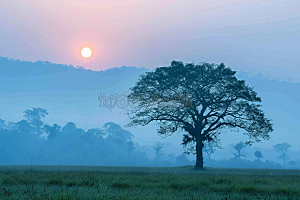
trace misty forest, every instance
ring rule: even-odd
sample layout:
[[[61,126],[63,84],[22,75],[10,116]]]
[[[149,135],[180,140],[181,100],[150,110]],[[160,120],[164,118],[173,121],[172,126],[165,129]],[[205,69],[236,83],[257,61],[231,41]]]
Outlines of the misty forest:
[[[1,155],[0,160],[1,164],[55,165],[101,165],[138,166],[176,166],[193,165],[201,170],[203,166],[219,167],[266,168],[298,168],[300,158],[296,157],[292,159],[288,156],[291,145],[283,140],[273,144],[272,151],[277,157],[273,159],[265,158],[263,150],[249,149],[251,145],[258,142],[262,143],[272,136],[273,126],[271,118],[266,118],[260,104],[262,100],[252,87],[248,86],[246,81],[237,79],[234,72],[223,64],[217,65],[205,63],[199,65],[189,64],[185,65],[181,62],[173,61],[170,67],[157,68],[156,71],[141,73],[141,78],[136,82],[140,71],[145,71],[145,69],[129,68],[123,67],[105,71],[101,74],[69,66],[57,65],[46,62],[29,63],[1,58],[2,66],[11,66],[2,73],[2,81],[13,81],[13,75],[20,78],[19,88],[12,85],[12,91],[25,89],[28,94],[38,91],[42,88],[44,83],[33,85],[34,79],[22,75],[26,68],[28,74],[35,72],[36,77],[42,74],[50,80],[54,76],[59,77],[56,81],[51,83],[45,91],[51,90],[62,91],[67,88],[57,87],[64,81],[64,86],[69,88],[74,96],[63,99],[59,97],[64,95],[58,92],[51,94],[51,98],[56,97],[57,101],[49,99],[42,99],[44,105],[48,100],[48,105],[59,103],[59,99],[76,103],[79,99],[86,100],[79,95],[84,92],[78,91],[79,85],[84,89],[84,84],[79,84],[80,80],[89,79],[91,80],[120,73],[126,69],[125,76],[130,73],[135,76],[130,82],[137,85],[132,85],[131,92],[124,101],[131,102],[125,115],[131,117],[131,121],[122,126],[116,121],[104,121],[94,126],[84,129],[66,117],[64,125],[58,120],[52,120],[52,124],[46,122],[51,113],[47,108],[35,107],[24,108],[17,114],[22,117],[17,121],[7,121],[3,112],[0,119]],[[126,129],[130,127],[139,125],[145,126],[153,121],[157,123],[156,131],[163,139],[144,146],[135,141],[135,135]],[[168,146],[164,146],[164,138],[169,137],[176,131],[182,134],[181,151],[176,154],[167,150]],[[244,134],[249,135],[244,141],[237,139],[232,139],[227,147],[223,146],[219,136],[226,135],[229,130],[238,136]],[[229,159],[214,159],[212,155],[225,148],[229,150]],[[78,78],[77,84],[71,79],[63,81],[69,73]],[[256,77],[255,81],[263,81],[265,86],[273,81]],[[20,101],[25,98],[28,106],[35,104],[27,101],[29,96],[20,95]],[[58,104],[57,108],[63,116],[67,115],[62,106]],[[284,91],[285,83],[276,81],[281,88],[276,87]],[[86,82],[87,87],[97,81]],[[85,104],[81,109],[88,109],[89,105]],[[252,161],[246,158],[252,153]],[[97,103],[97,93],[93,99]],[[51,74],[50,67],[54,70]],[[62,70],[66,75],[61,74]]]
[[[228,191],[241,195],[248,195],[249,191],[253,193],[249,197],[260,191],[271,198],[270,193],[281,196],[290,195],[299,195],[298,186],[294,185],[292,190],[278,189],[281,184],[275,175],[274,180],[256,179],[252,181],[265,181],[264,189],[248,184],[248,179],[240,186],[233,186],[245,169],[257,169],[253,173],[260,178],[265,173],[262,169],[275,170],[300,169],[300,157],[283,135],[282,140],[271,142],[271,148],[258,148],[253,146],[272,140],[272,135],[277,129],[288,128],[293,131],[297,131],[297,125],[285,127],[288,122],[279,115],[271,110],[283,104],[283,93],[298,101],[300,97],[298,93],[289,93],[291,87],[297,88],[299,84],[283,82],[258,75],[254,76],[246,73],[238,73],[223,64],[203,63],[184,63],[180,61],[172,61],[170,66],[150,70],[143,68],[127,67],[115,68],[103,71],[93,71],[71,66],[53,64],[49,62],[30,62],[1,58],[0,63],[5,69],[1,67],[1,109],[7,111],[0,114],[0,164],[5,168],[10,166],[26,168],[13,168],[31,176],[30,172],[39,174],[37,166],[47,166],[58,171],[59,176],[49,175],[46,185],[60,185],[62,191],[72,199],[79,196],[78,189],[76,194],[63,189],[63,184],[67,189],[76,186],[88,187],[80,191],[85,194],[89,186],[96,191],[88,194],[100,199],[113,194],[116,188],[133,192],[126,195],[121,192],[118,196],[110,196],[110,198],[118,198],[123,195],[124,199],[136,197],[140,187],[146,189],[151,197],[151,181],[158,180],[161,173],[182,174],[178,178],[183,182],[174,181],[168,186],[168,178],[164,178],[160,181],[167,188],[178,190],[178,195],[187,196],[190,190],[194,191],[209,186],[210,190],[205,190],[207,195],[215,191],[213,199],[218,199]],[[118,176],[117,181],[113,181],[101,174],[87,176],[84,182],[73,182],[67,178],[61,179],[65,175],[63,166],[76,166],[91,173],[97,169],[106,174],[113,170]],[[128,182],[129,174],[147,174],[147,170],[151,173],[149,185],[137,186],[139,182],[136,177]],[[7,176],[4,183],[3,194],[12,199],[14,192],[10,192],[10,188],[20,180]],[[202,170],[206,173],[200,181],[194,180],[193,186],[183,186],[184,179]],[[158,138],[149,142],[144,139],[136,139],[140,132],[150,132]],[[38,189],[28,188],[28,184],[33,184],[32,177],[27,177],[27,194],[32,193],[32,199],[37,199]],[[286,112],[298,113],[295,102],[282,107]],[[175,148],[166,140],[178,136],[182,137]],[[127,90],[121,95],[109,95],[115,90],[122,91]],[[117,106],[121,112],[112,117],[111,113]],[[91,116],[96,117],[97,112],[104,113],[96,122]],[[270,187],[269,181],[279,184],[277,188]],[[270,103],[262,104],[264,98],[260,97],[260,92]],[[233,168],[240,168],[241,171],[229,172]],[[197,193],[190,194],[192,199],[198,197]],[[223,169],[221,177],[218,171],[213,169]],[[281,171],[268,171],[273,175]],[[148,198],[142,189],[143,198]],[[42,199],[48,198],[47,193]]]

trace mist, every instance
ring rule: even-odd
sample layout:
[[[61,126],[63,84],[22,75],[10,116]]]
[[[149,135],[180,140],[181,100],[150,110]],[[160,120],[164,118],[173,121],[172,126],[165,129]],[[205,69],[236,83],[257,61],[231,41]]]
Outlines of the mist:
[[[109,109],[100,102],[101,97],[115,95],[120,96],[128,93],[129,88],[133,86],[140,76],[151,69],[124,66],[119,68],[114,68],[102,71],[94,71],[72,66],[54,64],[40,61],[34,63],[10,59],[1,57],[0,62],[0,72],[1,76],[0,83],[1,97],[0,95],[1,142],[0,164],[55,165],[78,165],[167,166],[193,165],[196,157],[191,154],[184,154],[186,148],[181,144],[184,132],[178,132],[168,137],[161,137],[157,132],[157,127],[154,123],[144,127],[127,128],[128,119],[123,108],[116,106]],[[248,84],[254,87],[263,100],[262,104],[267,116],[273,120],[274,130],[269,140],[254,144],[250,147],[246,148],[247,156],[240,160],[241,164],[237,165],[233,162],[234,156],[234,149],[232,145],[240,141],[246,141],[247,137],[240,133],[227,131],[220,135],[222,149],[218,147],[209,159],[204,152],[204,160],[205,166],[222,167],[230,167],[234,166],[247,167],[283,168],[282,160],[278,159],[279,155],[272,146],[282,142],[287,142],[292,145],[288,152],[289,158],[287,166],[291,168],[299,167],[299,135],[297,134],[299,117],[299,106],[300,96],[296,91],[300,84],[265,77],[261,74],[251,74],[247,72],[240,71],[237,76],[241,79],[245,79]],[[48,114],[42,118],[40,136],[38,136],[33,124],[25,116],[24,112],[29,110],[33,111],[38,108],[44,109]],[[254,154],[255,151],[261,151],[263,155],[259,164]],[[154,148],[158,143],[162,146],[158,154]]]

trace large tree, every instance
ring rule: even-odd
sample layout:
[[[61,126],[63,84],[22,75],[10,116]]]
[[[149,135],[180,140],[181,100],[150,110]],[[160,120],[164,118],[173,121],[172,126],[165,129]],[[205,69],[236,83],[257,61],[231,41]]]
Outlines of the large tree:
[[[48,115],[48,111],[42,108],[34,108],[31,110],[27,109],[27,110],[23,112],[24,114],[25,119],[34,127],[37,133],[39,139],[42,129],[42,125],[44,124],[41,119]]]
[[[127,111],[130,121],[127,126],[147,125],[152,122],[156,122],[159,126],[158,133],[165,137],[179,130],[185,131],[183,143],[185,145],[194,141],[196,148],[196,170],[203,169],[203,151],[204,141],[216,140],[221,132],[224,133],[226,128],[230,128],[233,131],[246,131],[243,133],[249,136],[249,144],[260,141],[260,139],[269,139],[269,132],[273,131],[272,124],[270,120],[266,118],[263,112],[260,108],[261,99],[253,89],[247,85],[244,80],[239,80],[235,77],[236,72],[227,67],[222,63],[218,65],[206,63],[197,64],[193,63],[184,64],[184,62],[172,61],[171,66],[157,68],[152,72],[147,72],[141,76],[137,83],[131,89],[128,99],[133,108]]]

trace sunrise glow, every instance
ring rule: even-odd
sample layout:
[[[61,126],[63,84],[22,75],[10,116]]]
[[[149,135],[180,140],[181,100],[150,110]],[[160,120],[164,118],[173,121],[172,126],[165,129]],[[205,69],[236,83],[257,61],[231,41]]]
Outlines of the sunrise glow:
[[[90,48],[86,47],[84,47],[81,51],[81,53],[82,57],[87,58],[89,58],[92,54],[92,52]]]

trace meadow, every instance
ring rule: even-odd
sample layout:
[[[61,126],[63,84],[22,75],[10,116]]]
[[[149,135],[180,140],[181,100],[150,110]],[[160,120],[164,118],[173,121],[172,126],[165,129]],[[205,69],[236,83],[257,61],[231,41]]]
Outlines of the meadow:
[[[194,171],[192,166],[159,168],[155,167],[107,167],[85,166],[0,166],[0,199],[54,199],[66,200],[69,199],[176,199],[201,199],[205,200],[212,199],[262,199],[266,200],[273,199],[284,199],[289,200],[296,199],[300,199],[300,170],[282,170],[260,169],[227,169],[207,168],[203,171]]]

